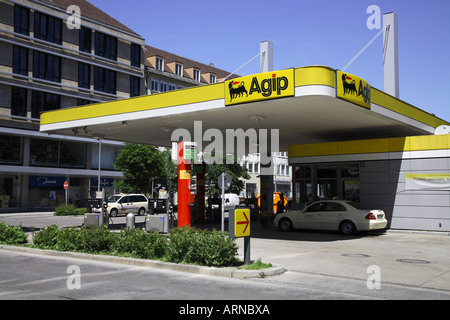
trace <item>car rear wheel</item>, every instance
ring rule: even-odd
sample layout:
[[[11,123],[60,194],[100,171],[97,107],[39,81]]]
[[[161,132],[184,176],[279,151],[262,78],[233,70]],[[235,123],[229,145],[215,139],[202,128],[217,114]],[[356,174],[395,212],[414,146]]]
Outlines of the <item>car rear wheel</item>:
[[[356,232],[356,228],[354,224],[350,221],[346,220],[346,221],[341,222],[339,229],[341,230],[339,231],[345,235],[350,235]]]
[[[146,211],[144,207],[143,207],[139,209],[138,214],[140,216],[145,216],[146,215]]]
[[[111,217],[116,217],[118,214],[118,210],[116,209],[111,209],[110,214]]]
[[[291,231],[293,229],[293,225],[291,220],[287,218],[284,218],[279,221],[278,226],[281,231]]]

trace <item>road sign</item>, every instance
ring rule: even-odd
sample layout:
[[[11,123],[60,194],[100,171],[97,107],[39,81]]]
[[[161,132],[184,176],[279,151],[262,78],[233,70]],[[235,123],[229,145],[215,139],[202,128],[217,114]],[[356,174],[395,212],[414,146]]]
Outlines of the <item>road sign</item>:
[[[222,173],[218,178],[218,185],[220,189],[224,189],[227,190],[230,188],[231,184],[231,176],[227,173]]]
[[[234,234],[236,238],[242,237],[246,237],[250,236],[250,209],[236,209],[234,212],[235,216],[234,217]]]
[[[64,183],[64,189],[67,190],[69,186],[68,182],[66,180]]]

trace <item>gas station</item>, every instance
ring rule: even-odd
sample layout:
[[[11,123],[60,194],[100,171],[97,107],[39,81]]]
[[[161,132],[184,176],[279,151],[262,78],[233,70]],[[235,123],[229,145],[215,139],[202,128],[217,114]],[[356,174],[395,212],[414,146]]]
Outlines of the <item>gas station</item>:
[[[272,142],[265,152],[289,151],[289,162],[293,169],[293,209],[299,208],[307,202],[328,196],[345,199],[352,192],[363,205],[376,206],[384,210],[392,228],[450,231],[450,146],[449,123],[398,98],[398,66],[385,66],[385,91],[370,86],[370,80],[325,66],[310,66],[273,71],[268,68],[259,74],[228,80],[215,84],[110,102],[51,111],[42,113],[40,131],[50,134],[77,135],[81,137],[100,137],[111,140],[168,147],[177,142],[179,173],[178,217],[179,225],[190,225],[189,192],[191,165],[184,156],[183,144],[173,140],[173,132],[180,128],[196,141],[204,141],[198,148],[198,153],[211,146],[213,140],[208,132],[225,137],[227,132],[258,132],[257,148],[267,142],[269,137],[260,134],[272,132]],[[261,174],[262,194],[273,194],[273,180]],[[234,153],[254,150],[250,137],[244,148],[235,148]],[[222,145],[222,150],[231,151],[226,148],[227,142],[224,137],[221,142],[216,139],[214,146]],[[398,59],[395,53],[386,56],[387,62]],[[271,201],[266,201],[265,208],[273,211]],[[194,125],[201,122],[201,133]],[[394,85],[389,84],[394,78]]]

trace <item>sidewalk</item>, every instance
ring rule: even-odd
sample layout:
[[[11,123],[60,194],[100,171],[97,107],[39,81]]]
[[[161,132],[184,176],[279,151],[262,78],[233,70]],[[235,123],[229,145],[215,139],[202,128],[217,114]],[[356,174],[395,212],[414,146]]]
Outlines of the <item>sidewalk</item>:
[[[357,234],[349,237],[334,233],[299,231],[284,233],[273,228],[265,229],[252,225],[251,253],[251,260],[261,258],[263,262],[269,262],[282,265],[288,272],[280,277],[289,278],[288,282],[296,281],[295,277],[287,273],[303,273],[361,280],[366,282],[371,274],[369,267],[374,266],[379,268],[382,283],[404,285],[441,290],[450,291],[450,236],[446,233],[406,232],[388,231],[384,233]],[[240,255],[243,256],[243,240],[238,238],[237,242],[240,247]]]

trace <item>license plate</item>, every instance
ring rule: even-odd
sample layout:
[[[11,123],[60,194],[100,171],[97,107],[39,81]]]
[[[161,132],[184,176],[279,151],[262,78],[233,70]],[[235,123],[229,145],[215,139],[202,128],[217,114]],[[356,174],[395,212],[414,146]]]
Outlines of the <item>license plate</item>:
[[[383,219],[384,217],[384,215],[382,214],[378,214],[377,217],[377,219]]]

